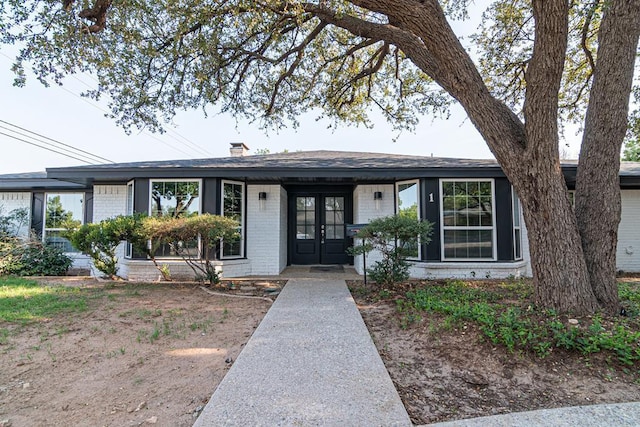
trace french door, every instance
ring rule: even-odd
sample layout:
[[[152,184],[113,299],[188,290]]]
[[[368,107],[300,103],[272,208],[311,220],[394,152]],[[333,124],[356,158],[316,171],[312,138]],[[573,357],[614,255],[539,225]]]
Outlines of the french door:
[[[349,264],[351,260],[346,251],[350,244],[350,239],[346,237],[345,227],[346,223],[351,221],[351,194],[339,193],[300,193],[302,194],[291,194],[289,203],[290,239],[291,245],[290,264]]]

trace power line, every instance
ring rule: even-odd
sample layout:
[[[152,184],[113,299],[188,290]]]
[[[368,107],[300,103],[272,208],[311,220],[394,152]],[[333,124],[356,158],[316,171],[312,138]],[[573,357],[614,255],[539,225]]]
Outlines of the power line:
[[[19,138],[15,136],[0,132],[0,134],[13,139],[32,145],[37,147],[43,149],[53,152],[60,155],[80,161],[84,163],[90,164],[91,163],[87,161],[79,158],[72,155],[60,152],[48,147],[39,145],[35,143]]]
[[[173,129],[167,127],[165,130],[178,136],[181,140],[172,135],[167,134],[167,136],[188,149],[199,154],[203,154],[207,156],[212,156],[212,153],[196,143],[187,138]],[[59,88],[80,99],[95,108],[107,114],[110,114],[110,112],[91,102],[85,98],[68,89],[63,86],[58,86]],[[180,149],[173,145],[159,139],[145,130],[143,133],[162,143],[167,146],[188,156],[193,155]],[[69,76],[81,83],[90,89],[94,89],[92,85],[84,81],[74,74]],[[2,52],[0,54],[10,60],[14,59]],[[98,82],[95,78],[90,75],[87,76]]]
[[[96,160],[91,160],[91,157],[97,159],[102,163],[106,162],[109,163],[115,163],[113,161],[86,151],[65,143],[56,140],[24,128],[0,119],[0,123],[3,123],[21,130],[30,134],[32,134],[45,139],[54,143],[78,152],[84,154],[80,154],[74,153],[74,154],[89,158],[92,162]],[[35,138],[20,133],[11,129],[7,128],[3,126],[0,126],[5,129],[23,135],[21,136],[29,137],[35,140]],[[69,151],[63,148],[57,147],[57,148]],[[90,157],[84,156],[86,155]],[[38,141],[41,142],[45,141]]]

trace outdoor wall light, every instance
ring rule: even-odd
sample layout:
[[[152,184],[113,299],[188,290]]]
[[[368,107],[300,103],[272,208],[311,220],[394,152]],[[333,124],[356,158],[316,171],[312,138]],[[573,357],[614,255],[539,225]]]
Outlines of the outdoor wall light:
[[[383,193],[380,191],[376,191],[373,193],[375,205],[375,209],[376,211],[380,210],[380,201],[381,203]]]
[[[266,208],[267,193],[265,192],[259,192],[258,195],[259,205],[259,209],[260,211],[264,211]]]

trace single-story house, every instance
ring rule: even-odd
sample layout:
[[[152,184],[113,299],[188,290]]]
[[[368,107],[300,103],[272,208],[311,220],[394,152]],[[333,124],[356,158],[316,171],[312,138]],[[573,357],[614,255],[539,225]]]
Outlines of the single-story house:
[[[221,245],[217,261],[226,277],[254,275],[278,275],[287,265],[353,264],[359,273],[363,274],[362,257],[351,258],[345,250],[354,243],[347,230],[349,224],[361,224],[402,211],[431,222],[434,226],[431,242],[417,247],[410,274],[418,278],[527,276],[531,274],[527,235],[517,196],[496,161],[443,158],[371,153],[328,151],[295,152],[247,156],[248,147],[241,143],[232,143],[231,157],[206,159],[125,163],[47,169],[46,173],[0,175],[0,205],[5,213],[16,208],[28,208],[32,227],[43,238],[73,253],[74,249],[60,234],[58,224],[63,216],[82,222],[95,222],[118,215],[137,212],[154,215],[182,210],[188,213],[210,213],[233,217],[241,223],[241,239]],[[640,272],[640,163],[623,163],[620,172],[622,210],[617,257],[619,270]],[[118,274],[129,279],[156,279],[158,274],[151,262],[134,253],[123,243]],[[175,277],[192,274],[187,266],[168,251],[159,255]],[[576,163],[567,163],[562,166],[570,191],[575,183]],[[85,256],[75,254],[76,267],[89,262]],[[373,253],[367,263],[376,259]]]

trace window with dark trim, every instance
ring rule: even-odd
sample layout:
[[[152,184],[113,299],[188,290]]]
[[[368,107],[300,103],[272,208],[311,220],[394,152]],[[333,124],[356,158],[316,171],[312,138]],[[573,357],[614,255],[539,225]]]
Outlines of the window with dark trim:
[[[74,248],[69,240],[61,235],[70,227],[76,227],[84,223],[84,193],[46,193],[45,216],[43,234],[43,241],[48,245],[56,247],[66,252],[80,252]]]
[[[222,180],[222,205],[221,214],[226,217],[230,217],[238,222],[238,231],[239,237],[236,239],[223,241],[222,245],[221,258],[238,258],[244,256],[244,234],[245,202],[245,185],[241,182],[228,181]]]
[[[401,216],[406,216],[418,221],[420,220],[419,203],[419,180],[412,180],[410,181],[396,182],[396,213]],[[409,259],[420,259],[420,244],[413,244],[412,247],[407,247],[410,251]],[[399,242],[399,244],[410,245],[407,243]]]
[[[494,180],[441,180],[441,193],[442,201],[441,206],[442,242],[442,259],[459,261],[490,260],[496,260],[495,238],[494,191]]]
[[[159,217],[181,217],[199,215],[201,208],[201,180],[150,180],[150,202],[149,215]],[[158,247],[155,254],[156,257],[177,257],[178,255],[174,249],[168,244],[163,244]],[[194,256],[198,254],[199,246],[198,240],[177,243],[191,255]]]
[[[513,199],[513,220],[514,242],[514,260],[519,260],[523,259],[522,250],[522,238],[521,215],[521,206],[520,201],[517,195],[512,191]]]

